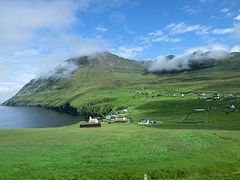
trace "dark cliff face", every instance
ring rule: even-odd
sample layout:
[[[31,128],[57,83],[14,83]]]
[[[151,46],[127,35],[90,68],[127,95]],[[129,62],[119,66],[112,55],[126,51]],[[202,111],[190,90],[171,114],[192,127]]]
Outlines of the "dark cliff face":
[[[73,115],[83,115],[79,113],[78,112],[77,108],[72,107],[70,103],[69,102],[63,105],[59,106],[55,106],[41,105],[42,104],[36,105],[28,105],[23,103],[22,105],[20,102],[20,104],[16,102],[9,100],[2,104],[6,106],[23,106],[27,107],[25,106],[34,107],[39,107],[52,110],[59,112],[66,113]]]

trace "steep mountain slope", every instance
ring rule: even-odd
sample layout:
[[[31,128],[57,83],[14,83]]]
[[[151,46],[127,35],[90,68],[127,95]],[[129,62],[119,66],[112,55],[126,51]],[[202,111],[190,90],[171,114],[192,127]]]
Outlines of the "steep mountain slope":
[[[217,92],[224,93],[234,93],[238,91],[240,86],[240,54],[236,53],[224,59],[218,60],[216,64],[211,62],[211,66],[205,65],[200,69],[195,66],[194,70],[175,71],[170,73],[162,72],[152,72],[147,70],[151,62],[135,61],[122,58],[107,52],[93,55],[70,59],[66,61],[67,65],[57,67],[52,73],[38,79],[32,80],[21,89],[15,96],[4,103],[4,105],[29,106],[39,106],[49,108],[74,114],[79,114],[88,117],[89,115],[98,116],[103,116],[111,112],[124,108],[132,109],[134,112],[131,117],[140,117],[144,116],[151,117],[148,109],[145,104],[149,106],[155,101],[172,100],[167,98],[157,99],[147,99],[143,96],[135,96],[133,92],[140,89],[143,92],[156,93],[160,93],[166,96],[170,93],[178,93],[190,91],[205,91],[211,93]],[[158,111],[160,114],[154,116],[164,115],[164,112]],[[193,107],[189,106],[186,112],[190,111]],[[176,104],[181,103],[177,98]],[[199,107],[200,103],[195,105]]]
[[[76,66],[76,70],[75,70],[67,75],[63,75],[66,70],[65,67],[57,67],[51,74],[46,77],[41,77],[41,78],[32,80],[27,84],[12,98],[4,103],[4,105],[17,105],[57,107],[58,106],[63,106],[67,103],[72,101],[92,89],[100,88],[117,87],[137,85],[144,84],[143,82],[150,82],[155,79],[155,75],[144,75],[145,71],[143,64],[139,62],[122,58],[107,52],[100,53],[90,56],[86,56],[67,60],[66,62],[72,65]]]
[[[73,58],[66,61],[65,62],[64,66],[59,66],[53,71],[48,74],[50,75],[43,76],[38,79],[35,79],[31,81],[22,88],[17,95],[18,96],[39,94],[45,94],[51,91],[55,91],[63,89],[68,89],[74,87],[78,88],[81,87],[81,88],[88,87],[86,88],[94,87],[98,87],[117,84],[121,84],[121,75],[114,78],[110,78],[116,73],[121,74],[126,74],[131,73],[138,74],[143,72],[144,68],[139,62],[125,59],[109,53],[105,52],[103,53],[99,53],[92,56],[85,56],[78,58]],[[69,66],[76,68],[71,68],[72,72],[69,71]],[[129,78],[130,81],[133,78]]]

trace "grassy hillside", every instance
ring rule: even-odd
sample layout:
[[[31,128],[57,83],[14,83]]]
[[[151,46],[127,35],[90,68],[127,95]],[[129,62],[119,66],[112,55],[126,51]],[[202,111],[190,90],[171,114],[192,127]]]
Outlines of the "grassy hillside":
[[[240,129],[240,113],[238,109],[232,111],[226,107],[233,104],[237,107],[240,107],[238,92],[240,92],[240,58],[239,54],[219,61],[216,66],[190,71],[160,74],[147,72],[143,62],[140,62],[124,59],[109,53],[105,54],[99,54],[93,57],[84,57],[77,59],[69,59],[79,65],[79,68],[67,77],[55,80],[51,77],[44,80],[33,80],[29,83],[15,96],[4,104],[13,105],[46,106],[58,110],[64,110],[74,114],[83,115],[87,117],[90,115],[103,117],[107,114],[113,113],[120,109],[126,108],[132,111],[126,115],[136,121],[141,118],[145,118],[156,121],[163,122],[162,127],[196,128],[215,129]],[[215,93],[219,93],[221,97],[221,101],[215,101],[209,102],[198,99],[199,95],[187,95],[188,91],[201,92],[205,92],[207,97],[212,97]],[[193,113],[190,118],[193,121],[204,121],[205,123],[192,124],[184,122],[185,117],[196,108],[203,108],[207,110],[207,113]],[[142,95],[135,95],[133,91],[141,91]],[[170,94],[176,94],[176,97],[169,97]],[[235,94],[234,97],[229,97],[228,94]],[[183,92],[186,96],[179,97]],[[213,107],[217,107],[217,110],[212,110]],[[149,96],[144,95],[148,92]],[[157,94],[163,95],[158,97]],[[154,96],[154,98],[149,97]]]
[[[218,62],[216,66],[196,70],[161,74],[147,72],[144,63],[124,59],[111,54],[98,57],[85,57],[69,60],[74,62],[80,67],[70,75],[63,78],[57,79],[53,76],[45,79],[31,81],[15,96],[6,102],[5,105],[41,106],[88,117],[90,115],[103,117],[107,115],[126,108],[130,111],[124,115],[130,118],[136,123],[120,124],[103,124],[102,129],[80,129],[79,124],[58,128],[30,129],[0,129],[0,179],[79,179],[84,180],[101,179],[132,180],[143,179],[143,175],[147,174],[149,180],[158,179],[200,180],[204,179],[211,180],[240,179],[240,133],[236,130],[240,130],[240,56],[238,55]],[[158,122],[156,125],[143,126],[137,125],[136,121],[143,118]],[[203,98],[211,98],[219,94],[220,100],[207,101]],[[194,112],[195,108],[203,108],[205,112]],[[199,96],[199,92],[204,92],[206,96]],[[228,105],[234,105],[236,109],[231,109]],[[192,96],[190,92],[195,92]]]
[[[0,130],[0,179],[76,179],[87,180],[91,179],[134,180],[143,179],[143,175],[147,174],[149,180],[158,179],[178,179],[207,180],[239,179],[240,177],[240,136],[239,132],[232,131],[184,130],[163,130],[156,128],[148,128],[139,126],[132,124],[106,124],[100,129],[79,129],[77,125],[60,128],[32,129],[11,129]]]

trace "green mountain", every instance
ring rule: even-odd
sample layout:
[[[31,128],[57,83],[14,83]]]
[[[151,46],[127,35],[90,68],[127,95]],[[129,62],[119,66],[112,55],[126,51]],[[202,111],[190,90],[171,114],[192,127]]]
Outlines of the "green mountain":
[[[151,75],[144,75],[145,71],[144,62],[135,61],[122,58],[107,52],[103,52],[90,56],[85,56],[77,58],[68,59],[62,67],[61,65],[44,77],[40,77],[39,79],[33,79],[28,83],[12,98],[4,103],[4,105],[27,106],[42,106],[52,108],[61,108],[58,110],[65,110],[65,105],[69,106],[74,104],[73,108],[77,108],[86,100],[82,97],[93,90],[105,88],[110,88],[125,87],[144,84],[143,81],[148,82],[155,80],[155,76]],[[75,67],[74,72],[68,72],[68,66]],[[88,101],[94,99],[94,97],[87,97]],[[68,74],[64,75],[66,71]]]
[[[38,79],[33,79],[27,84],[13,97],[4,103],[4,105],[25,106],[38,106],[57,110],[74,114],[78,114],[87,117],[90,115],[97,116],[103,116],[125,108],[132,111],[127,115],[135,120],[139,118],[149,118],[156,121],[163,120],[167,122],[180,121],[194,108],[203,107],[207,109],[213,106],[219,106],[224,107],[230,104],[239,105],[239,99],[232,100],[225,98],[226,100],[219,102],[213,102],[207,103],[204,101],[197,101],[197,95],[182,98],[176,97],[169,97],[169,94],[178,94],[185,93],[189,91],[200,92],[205,92],[206,96],[210,97],[219,92],[223,96],[230,94],[237,94],[240,87],[240,53],[233,53],[225,58],[217,60],[207,58],[203,61],[189,61],[192,69],[182,69],[178,71],[149,71],[149,67],[153,66],[150,61],[136,61],[122,58],[113,54],[107,52],[103,52],[90,56],[86,56],[69,59],[64,63],[48,74]],[[170,61],[175,57],[171,55],[166,58]],[[140,95],[136,95],[135,91],[141,91]],[[216,117],[225,118],[219,113]],[[236,116],[231,118],[235,120]]]

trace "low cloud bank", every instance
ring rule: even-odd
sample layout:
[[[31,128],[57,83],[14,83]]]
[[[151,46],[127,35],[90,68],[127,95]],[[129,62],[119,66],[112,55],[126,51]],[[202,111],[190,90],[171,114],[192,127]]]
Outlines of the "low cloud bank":
[[[54,68],[54,70],[50,71],[47,73],[40,76],[39,79],[42,80],[50,79],[54,81],[58,80],[62,78],[64,78],[70,75],[71,75],[72,72],[79,68],[79,66],[74,63],[69,61],[69,62],[66,61]]]
[[[82,65],[78,61],[87,56],[89,57],[100,58],[99,56],[101,56],[102,59],[104,55],[105,55],[103,50],[97,49],[97,50],[80,53],[83,55],[73,58],[69,59],[65,61],[59,65],[57,66],[52,70],[44,74],[41,74],[39,78],[36,79],[42,80],[51,79],[49,80],[56,81],[60,79],[65,78],[71,75],[75,70],[79,69]]]
[[[215,50],[211,51],[197,50],[199,51],[192,52],[188,52],[184,54],[175,56],[171,55],[167,56],[161,56],[151,63],[148,69],[148,70],[152,72],[171,71],[175,71],[188,70],[204,67],[211,66],[218,60],[231,56],[232,55],[228,52],[223,50]]]

